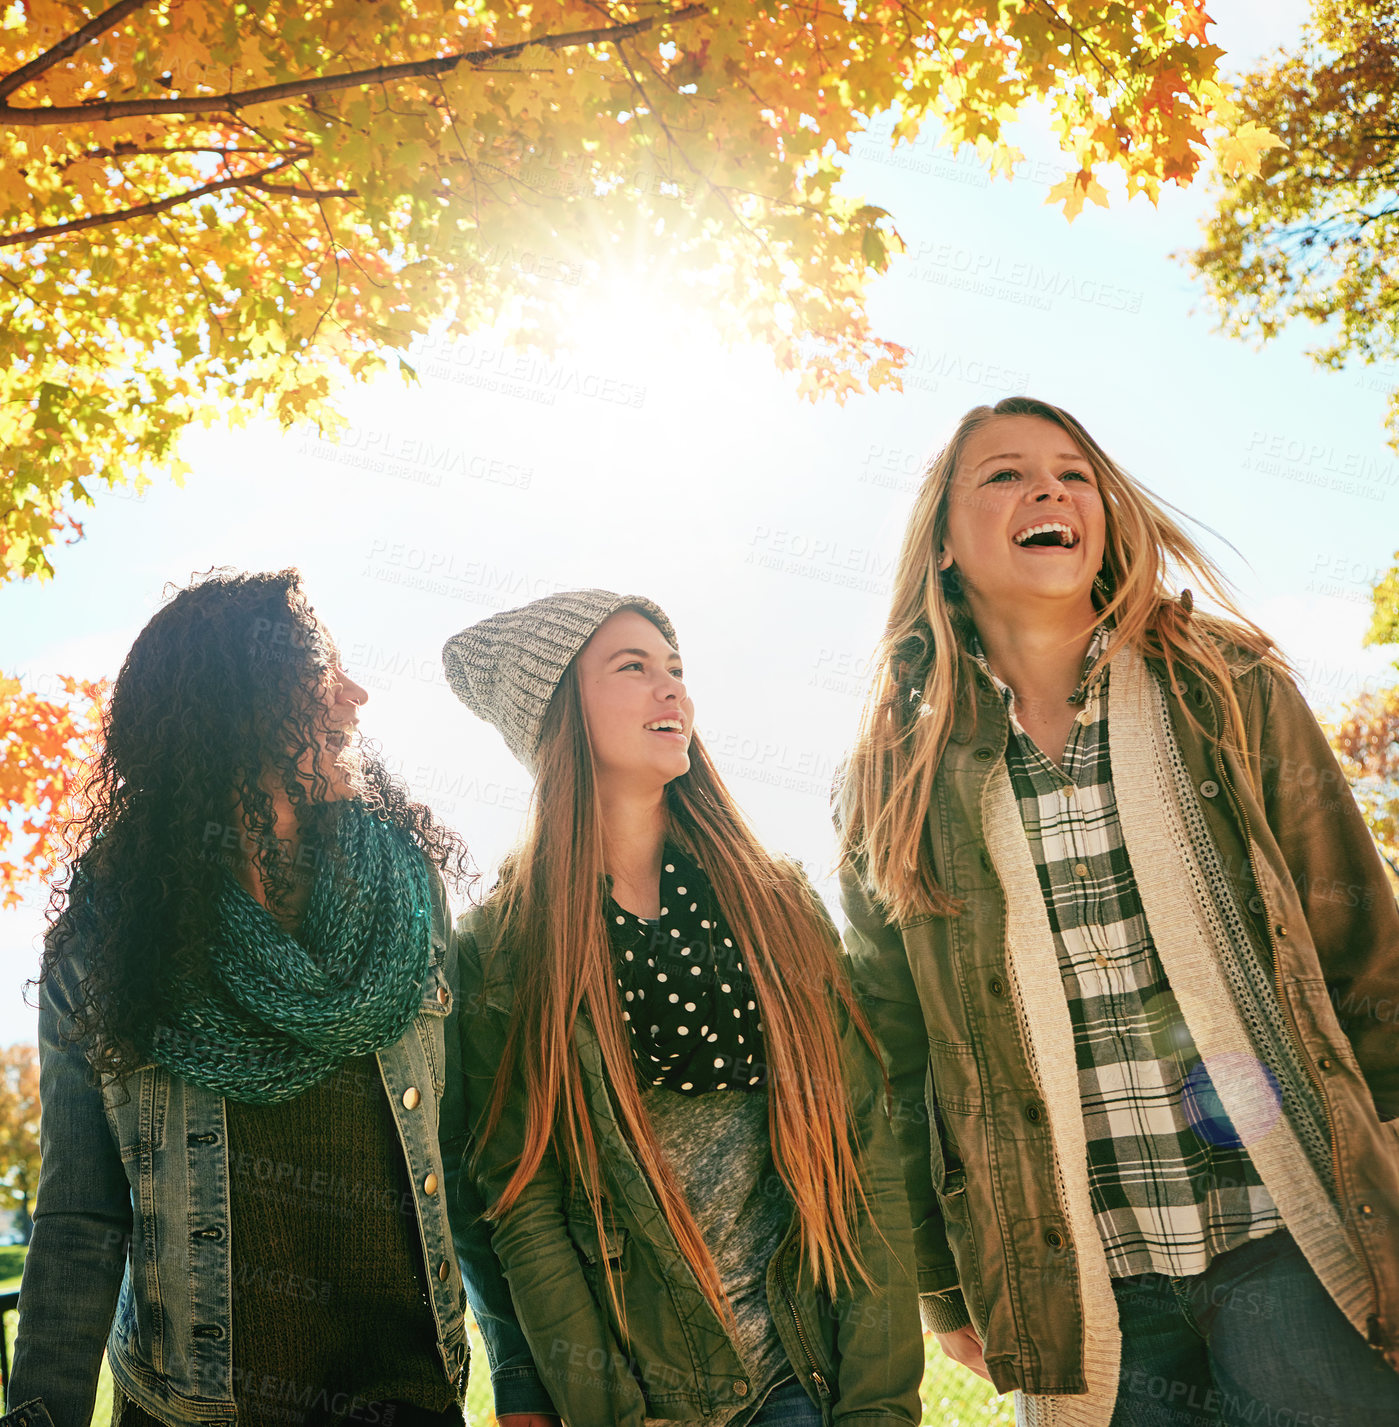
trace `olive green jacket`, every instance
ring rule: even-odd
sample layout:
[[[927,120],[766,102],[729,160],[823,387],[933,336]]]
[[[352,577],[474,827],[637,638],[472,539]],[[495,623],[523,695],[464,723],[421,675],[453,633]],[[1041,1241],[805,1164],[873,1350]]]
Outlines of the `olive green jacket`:
[[[963,670],[973,696],[960,708],[936,780],[926,826],[937,878],[964,906],[959,915],[918,917],[899,926],[883,918],[855,873],[842,876],[849,953],[858,991],[886,1050],[895,1099],[892,1115],[911,1203],[924,1322],[940,1332],[971,1323],[983,1339],[989,1372],[998,1388],[1040,1394],[1084,1393],[1084,1280],[1069,1235],[1048,1120],[1057,1111],[1042,1102],[1006,958],[1007,902],[987,842],[983,797],[1006,748],[1010,722],[1001,696],[973,660]],[[1333,1194],[1368,1312],[1351,1313],[1371,1342],[1399,1366],[1399,1137],[1389,1121],[1399,1112],[1399,912],[1377,853],[1326,739],[1290,681],[1230,651],[1251,759],[1261,775],[1261,798],[1237,754],[1220,750],[1211,735],[1224,721],[1216,694],[1188,671],[1166,696],[1170,723],[1222,863],[1272,955],[1275,988],[1297,1047],[1324,1103],[1333,1145]]]
[[[561,1415],[575,1427],[640,1426],[647,1417],[694,1421],[743,1402],[751,1388],[736,1349],[686,1263],[613,1111],[596,1034],[581,1014],[575,1031],[588,1105],[612,1211],[601,1240],[582,1190],[569,1184],[551,1152],[522,1196],[494,1226],[493,1242],[538,1369]],[[870,1212],[860,1219],[859,1250],[873,1286],[830,1300],[813,1283],[798,1251],[796,1218],[766,1272],[774,1323],[795,1371],[828,1423],[907,1427],[920,1421],[918,1390],[922,1364],[911,1233],[897,1155],[885,1113],[883,1080],[867,1047],[852,1033],[845,1042]],[[462,1055],[470,1116],[483,1132],[497,1068],[502,1060],[513,996],[509,951],[497,948],[491,904],[467,913],[459,922],[462,993],[475,1014],[463,1017]],[[523,1144],[524,1114],[518,1084],[497,1127],[481,1138],[477,1169],[484,1200],[491,1204],[507,1183]],[[626,1327],[605,1286],[603,1259],[616,1275]]]

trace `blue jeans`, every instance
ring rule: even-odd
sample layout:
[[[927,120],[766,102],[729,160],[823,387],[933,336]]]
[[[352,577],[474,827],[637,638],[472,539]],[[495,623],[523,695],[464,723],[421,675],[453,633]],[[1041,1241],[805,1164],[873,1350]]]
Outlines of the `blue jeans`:
[[[1123,1340],[1119,1394],[1110,1427],[1370,1427],[1399,1422],[1399,1375],[1369,1346],[1331,1300],[1289,1234],[1282,1230],[1217,1257],[1201,1275],[1181,1277],[1147,1274],[1114,1280]]]
[[[822,1415],[801,1384],[795,1379],[787,1379],[771,1391],[754,1417],[750,1420],[749,1427],[821,1427]]]

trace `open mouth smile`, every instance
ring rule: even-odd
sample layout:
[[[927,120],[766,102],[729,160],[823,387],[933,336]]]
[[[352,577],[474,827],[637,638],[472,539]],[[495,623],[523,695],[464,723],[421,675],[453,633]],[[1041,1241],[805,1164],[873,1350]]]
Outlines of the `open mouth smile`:
[[[1047,522],[1032,526],[1018,532],[1012,537],[1015,544],[1021,548],[1051,548],[1074,549],[1080,542],[1079,534],[1065,522]]]

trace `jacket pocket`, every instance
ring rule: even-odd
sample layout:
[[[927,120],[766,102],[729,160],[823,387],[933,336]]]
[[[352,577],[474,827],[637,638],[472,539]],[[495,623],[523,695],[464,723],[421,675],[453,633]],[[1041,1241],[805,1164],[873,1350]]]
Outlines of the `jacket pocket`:
[[[103,1091],[109,1122],[112,1126],[121,1158],[126,1162],[134,1161],[141,1153],[161,1150],[164,1145],[170,1093],[169,1076],[157,1066],[147,1065],[122,1080],[106,1082]]]
[[[605,1224],[601,1237],[590,1214],[585,1218],[570,1215],[567,1220],[568,1231],[579,1258],[584,1278],[597,1305],[620,1343],[629,1343],[632,1314],[627,1300],[626,1263],[627,1231],[619,1226]]]
[[[627,1230],[619,1226],[604,1226],[603,1235],[599,1236],[596,1225],[592,1220],[569,1217],[568,1222],[569,1233],[574,1245],[585,1265],[596,1268],[605,1262],[612,1266],[615,1271],[621,1264],[625,1253]]]
[[[933,1190],[942,1199],[963,1193],[965,1185],[965,1174],[962,1162],[950,1134],[945,1116],[940,1106],[936,1092],[931,1060],[925,1078],[925,1096],[929,1119],[930,1166]]]

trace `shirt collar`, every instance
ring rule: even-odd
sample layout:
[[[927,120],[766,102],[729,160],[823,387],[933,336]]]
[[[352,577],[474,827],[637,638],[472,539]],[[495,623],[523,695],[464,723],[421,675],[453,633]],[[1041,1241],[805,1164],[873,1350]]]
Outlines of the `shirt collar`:
[[[1067,700],[1069,704],[1080,705],[1086,702],[1108,670],[1106,662],[1094,673],[1094,666],[1108,648],[1112,631],[1111,624],[1101,621],[1095,628],[1085,655],[1079,683]],[[990,678],[1007,702],[1013,705],[1014,697],[1013,690],[998,677],[991,668],[980,643],[979,637],[973,629],[968,647],[968,651]]]

